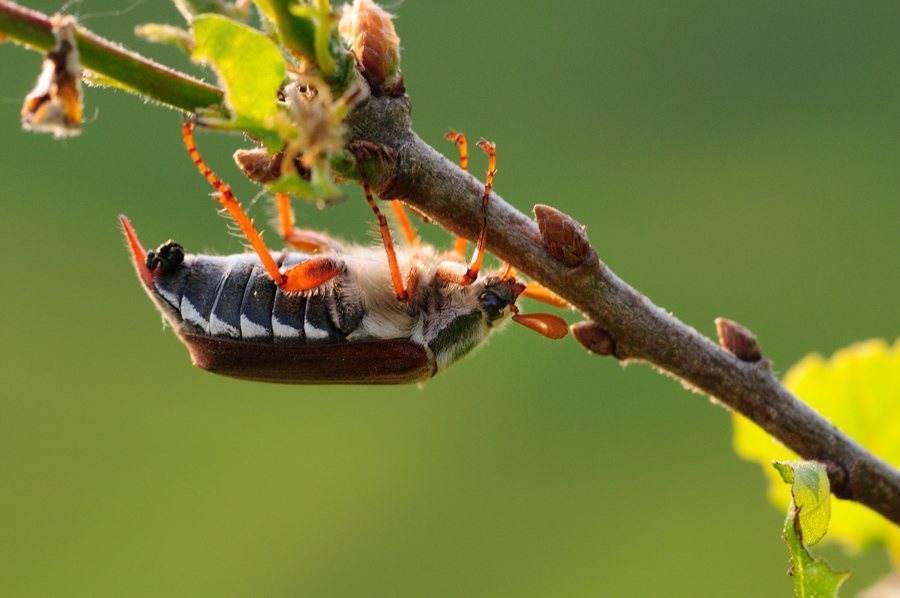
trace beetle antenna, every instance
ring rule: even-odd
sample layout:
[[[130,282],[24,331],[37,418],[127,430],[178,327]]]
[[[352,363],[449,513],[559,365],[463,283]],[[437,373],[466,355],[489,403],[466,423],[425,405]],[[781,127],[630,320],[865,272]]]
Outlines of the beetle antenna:
[[[512,320],[534,331],[551,340],[558,340],[564,338],[568,332],[568,325],[562,318],[553,314],[545,313],[537,313],[521,314],[514,304],[511,306],[514,313]]]

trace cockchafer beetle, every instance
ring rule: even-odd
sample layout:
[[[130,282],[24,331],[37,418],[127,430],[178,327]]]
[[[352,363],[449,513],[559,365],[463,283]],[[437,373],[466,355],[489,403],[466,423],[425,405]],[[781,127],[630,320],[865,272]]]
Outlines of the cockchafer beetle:
[[[200,157],[193,142],[192,123],[184,123],[183,138],[197,166],[218,191],[217,198],[242,229],[256,252],[228,256],[186,255],[179,245],[170,241],[155,251],[144,251],[127,217],[120,217],[136,269],[146,291],[190,352],[195,365],[212,372],[246,380],[308,384],[397,384],[423,381],[450,366],[485,340],[492,330],[509,318],[551,339],[563,338],[568,330],[565,321],[552,314],[519,314],[515,299],[528,295],[558,306],[561,302],[541,286],[519,282],[508,265],[499,272],[479,278],[487,231],[487,210],[496,161],[493,143],[478,142],[489,155],[490,164],[482,202],[483,222],[471,262],[463,262],[464,240],[457,240],[455,252],[438,254],[433,247],[419,243],[399,203],[393,201],[410,247],[395,251],[385,219],[372,198],[363,164],[366,147],[356,148],[366,198],[378,220],[385,249],[338,245],[321,232],[295,229],[287,195],[278,195],[281,234],[290,246],[317,253],[285,252],[273,257],[227,186],[212,174]],[[462,167],[466,164],[465,137],[454,133],[447,135],[459,146]]]

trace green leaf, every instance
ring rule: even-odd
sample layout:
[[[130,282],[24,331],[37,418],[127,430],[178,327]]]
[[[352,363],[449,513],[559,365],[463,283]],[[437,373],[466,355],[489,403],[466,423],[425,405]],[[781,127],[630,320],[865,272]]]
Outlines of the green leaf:
[[[807,356],[789,370],[784,377],[785,386],[865,447],[895,466],[900,466],[900,400],[900,340],[891,347],[884,340],[876,339],[852,345],[836,352],[833,357],[827,359],[817,354]],[[832,508],[834,515],[826,541],[839,541],[853,549],[873,543],[882,543],[886,545],[896,567],[900,567],[900,529],[873,511],[853,501],[835,501]],[[791,500],[788,488],[770,464],[774,460],[798,459],[796,455],[778,443],[756,425],[739,415],[734,415],[734,450],[743,458],[761,463],[770,481],[769,497],[779,510],[785,509]]]
[[[315,6],[307,4],[292,4],[289,8],[291,14],[311,22],[314,27],[314,37],[313,44],[315,57],[324,75],[331,75],[335,68],[335,63],[330,54],[331,49],[330,41],[334,34],[338,20],[337,16],[333,13],[327,0],[317,0]]]
[[[297,0],[254,0],[264,14],[274,22],[278,30],[280,42],[291,51],[309,60],[315,60],[315,27],[312,21],[293,15],[289,8]]]
[[[838,589],[850,572],[834,572],[824,561],[812,558],[805,547],[821,539],[827,529],[830,510],[830,488],[825,468],[817,462],[774,462],[773,464],[783,480],[791,485],[792,499],[788,508],[784,529],[784,535],[791,552],[793,566],[791,572],[794,579],[795,591],[798,598],[837,598]]]
[[[318,73],[329,85],[334,93],[338,95],[348,88],[356,78],[355,59],[350,51],[344,47],[338,34],[337,27],[339,19],[337,14],[332,11],[327,0],[315,0],[315,6],[295,0],[254,0],[264,14],[273,21],[278,31],[279,42],[297,58],[316,63],[318,67]]]
[[[824,561],[812,558],[800,541],[795,520],[789,516],[786,521],[784,530],[785,538],[791,550],[793,566],[792,573],[794,579],[795,591],[798,598],[837,598],[839,588],[850,572],[834,572]]]
[[[276,117],[278,113],[277,94],[285,73],[284,61],[278,46],[259,31],[225,17],[217,15],[200,15],[193,20],[197,47],[192,55],[195,60],[205,60],[213,64],[226,90],[225,100],[232,113],[231,121],[215,121],[205,120],[205,124],[226,128],[240,129],[259,137],[272,152],[281,148],[282,140],[276,129]]]
[[[830,484],[824,467],[819,463],[812,461],[791,461],[779,462],[775,461],[773,465],[786,483],[791,484],[791,491],[793,498],[793,503],[799,511],[799,521],[804,543],[808,546],[814,545],[824,536],[827,531],[830,518]]]
[[[267,185],[267,189],[274,193],[290,193],[302,199],[319,202],[330,203],[343,199],[343,195],[340,190],[333,182],[333,176],[324,165],[313,164],[310,182],[304,180],[295,173],[286,175]]]

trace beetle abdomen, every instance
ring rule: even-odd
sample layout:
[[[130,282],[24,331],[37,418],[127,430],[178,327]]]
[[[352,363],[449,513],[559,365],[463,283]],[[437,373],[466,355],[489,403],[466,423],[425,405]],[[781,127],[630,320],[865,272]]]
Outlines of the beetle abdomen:
[[[344,325],[344,332],[332,316],[343,312],[334,305],[341,300],[333,292],[333,283],[306,293],[288,293],[278,288],[257,257],[250,253],[229,256],[188,255],[178,267],[166,272],[160,270],[154,271],[152,291],[158,303],[166,302],[164,311],[171,324],[182,333],[265,344],[330,344],[346,342],[346,321]],[[311,258],[306,254],[291,253],[282,262],[288,268]]]

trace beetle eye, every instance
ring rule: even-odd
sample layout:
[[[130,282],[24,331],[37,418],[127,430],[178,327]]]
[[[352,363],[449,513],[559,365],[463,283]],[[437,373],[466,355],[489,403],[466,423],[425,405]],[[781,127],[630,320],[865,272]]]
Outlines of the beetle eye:
[[[499,296],[492,292],[488,291],[483,293],[480,298],[482,309],[491,321],[497,319],[502,315],[502,310],[508,305],[508,301],[503,300]]]

